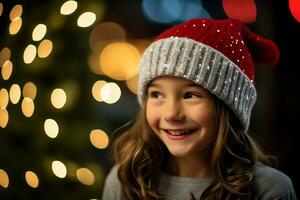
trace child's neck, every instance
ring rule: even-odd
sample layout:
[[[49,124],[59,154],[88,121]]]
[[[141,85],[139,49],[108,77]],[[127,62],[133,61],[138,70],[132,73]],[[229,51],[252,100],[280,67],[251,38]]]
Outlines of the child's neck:
[[[189,158],[178,158],[173,156],[169,156],[168,160],[164,168],[165,172],[171,175],[183,177],[198,178],[212,177],[212,173],[211,170],[207,161],[203,159],[196,157],[198,158],[193,157]]]

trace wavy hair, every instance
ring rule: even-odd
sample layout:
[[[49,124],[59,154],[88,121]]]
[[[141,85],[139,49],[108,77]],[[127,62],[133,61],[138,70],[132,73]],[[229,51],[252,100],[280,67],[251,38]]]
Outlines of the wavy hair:
[[[216,139],[210,150],[210,162],[215,178],[213,182],[205,189],[200,198],[202,200],[213,200],[217,199],[232,200],[238,200],[251,199],[251,186],[254,179],[254,171],[255,165],[259,162],[270,165],[273,157],[267,155],[262,152],[256,143],[243,129],[238,120],[230,109],[221,101],[214,96],[215,112],[218,128]],[[118,166],[118,177],[121,184],[121,188],[125,199],[142,199],[146,200],[159,199],[164,199],[157,191],[157,186],[159,178],[159,172],[163,165],[169,154],[166,148],[150,127],[146,119],[146,112],[142,108],[134,122],[129,123],[122,128],[121,133],[116,139],[113,144],[114,158]],[[196,199],[192,194],[190,199]]]

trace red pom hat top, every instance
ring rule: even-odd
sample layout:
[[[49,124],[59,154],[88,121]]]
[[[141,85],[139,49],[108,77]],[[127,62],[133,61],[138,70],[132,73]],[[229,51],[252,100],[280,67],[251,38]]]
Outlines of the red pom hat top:
[[[277,63],[279,58],[279,51],[276,45],[271,41],[253,32],[238,20],[230,19],[221,20],[207,19],[193,19],[178,25],[174,26],[160,34],[150,46],[145,51],[140,66],[140,72],[138,90],[138,99],[141,105],[143,105],[148,84],[155,78],[161,76],[175,76],[184,78],[193,81],[207,89],[214,94],[232,109],[240,121],[246,131],[249,127],[251,112],[256,100],[256,91],[253,84],[254,78],[254,64],[258,64],[273,65]]]

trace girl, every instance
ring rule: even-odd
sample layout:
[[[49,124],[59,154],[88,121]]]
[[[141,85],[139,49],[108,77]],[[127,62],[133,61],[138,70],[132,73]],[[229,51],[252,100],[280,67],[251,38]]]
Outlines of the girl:
[[[252,32],[245,26],[237,20],[230,20],[194,19],[170,28],[157,37],[155,41],[147,48],[143,56],[140,68],[138,99],[142,109],[135,121],[127,126],[125,131],[117,138],[114,144],[114,155],[116,164],[107,177],[102,198],[103,200],[144,199],[156,199],[179,200],[188,199],[233,200],[252,199],[268,200],[275,199],[288,200],[297,199],[290,179],[284,174],[273,168],[267,166],[271,163],[271,158],[265,155],[247,133],[250,120],[251,111],[256,100],[256,91],[254,85],[254,62],[272,65],[277,63],[279,56],[279,51],[274,43]]]

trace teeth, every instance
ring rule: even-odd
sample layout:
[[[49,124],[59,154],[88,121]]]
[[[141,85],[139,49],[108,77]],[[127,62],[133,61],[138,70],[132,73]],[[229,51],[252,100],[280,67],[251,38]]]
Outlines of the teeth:
[[[172,135],[177,136],[189,133],[191,131],[189,130],[185,130],[175,131],[167,130],[168,133]]]

